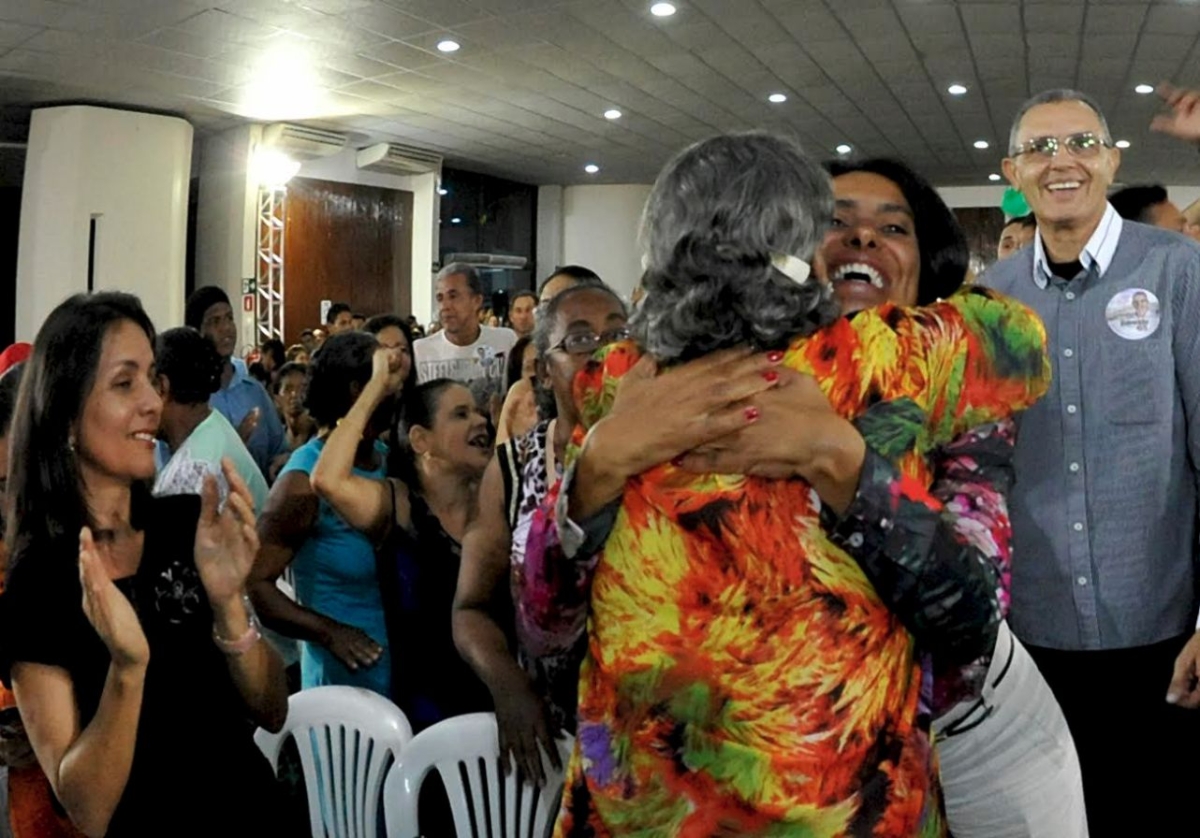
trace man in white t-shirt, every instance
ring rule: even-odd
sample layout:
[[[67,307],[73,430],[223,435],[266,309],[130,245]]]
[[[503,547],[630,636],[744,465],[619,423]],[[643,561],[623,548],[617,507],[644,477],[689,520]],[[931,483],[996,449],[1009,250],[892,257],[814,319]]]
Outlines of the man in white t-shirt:
[[[470,385],[479,406],[490,412],[493,400],[503,400],[506,359],[517,339],[513,330],[480,325],[478,318],[484,302],[482,281],[474,267],[461,263],[452,263],[441,269],[436,279],[435,292],[442,331],[413,343],[418,379],[421,383],[440,378],[448,378]]]

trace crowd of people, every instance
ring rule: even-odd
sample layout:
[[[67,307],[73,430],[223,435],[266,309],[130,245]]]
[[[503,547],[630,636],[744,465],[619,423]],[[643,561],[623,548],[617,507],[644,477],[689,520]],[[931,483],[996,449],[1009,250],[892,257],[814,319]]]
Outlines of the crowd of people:
[[[1200,745],[1200,655],[1196,462],[1200,462],[1200,253],[1192,220],[1153,185],[1110,191],[1121,160],[1098,104],[1081,92],[1057,89],[1030,99],[1014,117],[1004,173],[1029,206],[1005,225],[991,269],[972,278],[966,237],[935,188],[899,159],[817,162],[790,139],[762,132],[720,135],[684,148],[659,173],[642,215],[643,274],[630,301],[585,266],[565,266],[508,301],[503,323],[485,307],[486,283],[470,264],[448,263],[435,276],[436,329],[399,313],[360,314],[339,302],[293,345],[270,339],[243,356],[229,297],[215,286],[189,296],[183,324],[158,332],[135,297],[114,291],[75,295],[54,309],[30,344],[0,354],[0,472],[4,477],[0,654],[0,762],[8,767],[9,823],[15,836],[280,835],[286,794],[252,740],[253,729],[281,730],[290,693],[323,685],[360,686],[393,700],[418,732],[461,713],[495,712],[502,751],[525,778],[543,783],[548,763],[566,771],[556,836],[781,835],[1012,838],[1185,834],[1192,773],[1159,751]],[[1166,87],[1155,130],[1200,143],[1200,94]],[[449,823],[433,799],[425,834],[448,835]],[[559,767],[555,737],[574,734],[570,763]]]

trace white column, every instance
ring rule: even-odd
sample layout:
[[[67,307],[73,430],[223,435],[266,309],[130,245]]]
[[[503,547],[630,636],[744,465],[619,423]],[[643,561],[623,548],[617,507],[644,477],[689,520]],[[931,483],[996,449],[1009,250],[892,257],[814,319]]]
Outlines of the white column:
[[[239,355],[244,347],[253,346],[257,341],[253,311],[247,314],[242,306],[243,280],[255,277],[258,185],[252,176],[250,164],[251,156],[261,137],[261,125],[243,125],[206,138],[200,149],[200,156],[197,216],[196,287],[213,285],[222,288],[229,296],[239,327]]]
[[[566,264],[563,257],[563,230],[564,226],[563,205],[564,187],[557,185],[544,185],[538,187],[536,227],[536,263],[533,281],[539,283],[549,275],[556,267]]]
[[[93,290],[123,290],[138,295],[157,328],[163,329],[183,322],[187,214],[193,130],[190,124],[179,118],[87,106],[40,108],[32,114],[23,190],[17,273],[16,335],[19,340],[31,340],[50,311],[71,294],[88,290],[90,258]]]

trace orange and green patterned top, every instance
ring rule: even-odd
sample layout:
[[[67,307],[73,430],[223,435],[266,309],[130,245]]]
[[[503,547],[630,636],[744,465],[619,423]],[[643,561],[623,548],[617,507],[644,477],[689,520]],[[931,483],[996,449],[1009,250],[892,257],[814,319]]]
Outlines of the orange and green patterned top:
[[[880,598],[856,562],[832,541],[821,523],[821,501],[805,481],[686,474],[667,463],[628,482],[615,523],[599,557],[576,568],[550,570],[560,586],[590,589],[587,654],[581,669],[577,734],[556,836],[871,836],[893,838],[946,834],[927,724],[917,712],[923,673],[912,637]],[[867,444],[888,454],[903,475],[895,490],[933,504],[925,455],[973,427],[1002,419],[1033,404],[1050,381],[1043,326],[1026,307],[984,289],[972,289],[936,306],[909,310],[887,306],[858,314],[791,343],[784,364],[815,376],[837,411],[851,420],[873,415]],[[600,420],[611,406],[617,381],[640,357],[635,345],[612,346],[576,380],[585,428]],[[551,626],[522,626],[526,636],[553,630],[556,597],[534,582],[531,602],[521,602],[519,621],[546,620]]]

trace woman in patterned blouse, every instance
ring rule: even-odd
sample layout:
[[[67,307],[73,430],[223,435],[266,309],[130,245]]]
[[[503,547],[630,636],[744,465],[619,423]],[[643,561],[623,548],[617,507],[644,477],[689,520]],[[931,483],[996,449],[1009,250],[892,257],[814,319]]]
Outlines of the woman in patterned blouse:
[[[827,286],[808,279],[808,264],[833,208],[827,180],[791,143],[764,134],[717,137],[685,151],[661,174],[646,208],[647,296],[632,323],[636,342],[611,347],[576,383],[583,424],[576,436],[583,448],[567,474],[559,508],[566,555],[530,555],[517,623],[530,647],[554,650],[588,626],[589,646],[581,675],[577,739],[558,834],[781,834],[802,829],[816,835],[935,836],[945,833],[926,720],[917,705],[926,674],[913,640],[950,666],[973,660],[993,647],[998,621],[996,569],[988,562],[911,550],[857,564],[832,531],[878,459],[896,467],[879,527],[902,544],[927,535],[909,528],[913,506],[942,511],[928,491],[935,477],[927,456],[976,425],[1002,420],[1041,397],[1048,375],[1042,326],[1026,308],[980,291],[925,310],[877,309],[840,320]],[[763,358],[734,348],[749,344],[765,351],[767,389],[731,410],[700,412],[695,377]],[[785,404],[809,432],[779,457],[780,441],[762,437],[760,420]],[[767,453],[732,474],[694,474],[738,445]],[[575,534],[566,518],[603,521],[606,508],[612,526]],[[655,377],[656,368],[702,359]],[[702,444],[728,433],[726,443]],[[701,446],[681,461],[664,462]]]
[[[1073,838],[1087,834],[1079,761],[1062,711],[1031,657],[1003,622],[994,649],[964,666],[944,666],[933,660],[932,713],[949,828],[955,838]],[[928,305],[957,291],[965,278],[969,256],[965,236],[951,211],[927,182],[900,161],[881,159],[830,165],[835,199],[834,220],[820,251],[844,316],[889,302],[903,306]],[[886,461],[874,464],[875,481],[861,481],[856,502],[834,528],[851,557],[869,564],[871,552],[890,552],[901,562],[903,549],[918,549],[950,556],[959,551],[992,562],[998,573],[1001,616],[1008,614],[1012,533],[1007,512],[1007,494],[1013,480],[1014,420],[1008,419],[971,429],[930,459],[936,474],[930,493],[950,514],[935,524],[929,540],[901,546],[879,529],[882,493],[897,474]],[[932,512],[913,511],[933,519]]]

